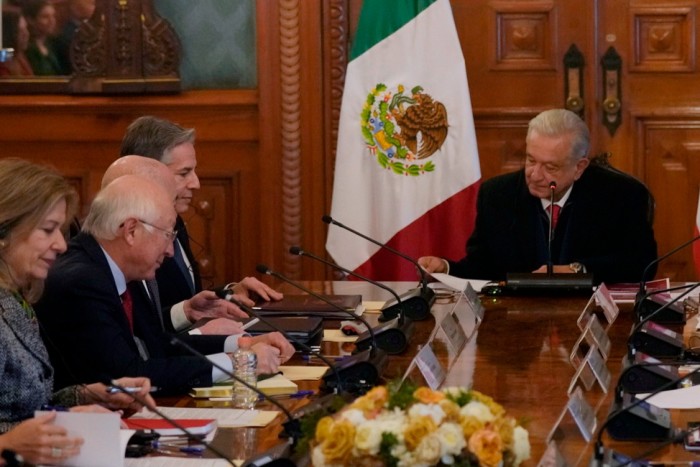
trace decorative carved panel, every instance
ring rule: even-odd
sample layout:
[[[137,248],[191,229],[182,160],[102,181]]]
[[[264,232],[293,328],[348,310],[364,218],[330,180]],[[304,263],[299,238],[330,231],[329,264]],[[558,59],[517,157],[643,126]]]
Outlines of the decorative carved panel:
[[[533,110],[532,114],[527,114],[515,116],[509,115],[503,115],[499,116],[494,114],[482,115],[475,114],[475,126],[482,177],[485,180],[501,174],[518,170],[523,167],[525,159],[525,138],[529,119],[538,112]]]
[[[634,8],[630,10],[632,25],[632,42],[633,60],[630,66],[630,71],[645,72],[684,72],[693,71],[695,66],[696,44],[695,7],[657,7],[653,8]]]
[[[490,37],[486,40],[492,49],[493,63],[491,67],[495,70],[539,70],[544,69],[551,70],[556,69],[555,57],[556,37],[555,27],[556,23],[553,17],[553,2],[536,2],[525,5],[520,2],[492,2],[492,20]]]
[[[641,147],[639,153],[644,156],[645,181],[656,199],[655,232],[657,242],[661,245],[679,245],[691,238],[694,234],[695,215],[697,208],[700,183],[700,117],[678,117],[674,118],[641,120],[639,140]],[[696,279],[691,249],[684,249],[665,260],[660,265],[657,277],[668,277],[677,281],[688,281]],[[660,253],[664,253],[667,249],[660,249]]]

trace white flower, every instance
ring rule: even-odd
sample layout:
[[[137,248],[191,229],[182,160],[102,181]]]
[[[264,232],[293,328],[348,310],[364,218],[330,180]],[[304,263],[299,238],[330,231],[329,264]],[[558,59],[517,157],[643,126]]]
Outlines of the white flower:
[[[512,450],[515,458],[514,461],[514,465],[518,465],[522,462],[530,458],[530,445],[527,430],[519,426],[515,426],[513,433],[513,446]]]
[[[439,426],[436,435],[440,441],[441,445],[441,457],[452,455],[459,455],[466,445],[466,443],[462,428],[458,424],[449,422]]]
[[[423,438],[415,449],[414,452],[414,456],[419,463],[422,462],[428,465],[433,465],[437,463],[441,456],[441,443],[439,438],[435,433],[431,433]]]
[[[470,416],[475,418],[481,422],[484,423],[490,422],[495,420],[494,416],[491,412],[488,406],[480,402],[476,401],[471,401],[460,409],[460,414],[463,416]]]
[[[445,412],[443,410],[439,405],[435,404],[427,404],[417,403],[410,407],[408,413],[409,417],[413,418],[421,416],[428,416],[432,418],[436,425],[440,425],[445,416]]]
[[[342,413],[340,418],[347,420],[353,424],[356,427],[365,422],[366,422],[366,418],[364,417],[364,413],[358,409],[350,409],[343,412]]]
[[[321,446],[315,446],[311,453],[312,465],[315,467],[324,467],[327,465],[325,461],[325,457],[320,447]]]
[[[369,421],[359,425],[356,430],[354,447],[355,455],[367,455],[365,454],[376,455],[379,451],[383,431],[379,423],[375,423],[374,421]]]

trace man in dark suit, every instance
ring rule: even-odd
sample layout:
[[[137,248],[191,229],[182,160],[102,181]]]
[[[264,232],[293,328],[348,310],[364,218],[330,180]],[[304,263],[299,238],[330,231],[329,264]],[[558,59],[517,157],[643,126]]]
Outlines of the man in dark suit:
[[[195,129],[186,129],[172,122],[151,116],[144,116],[137,119],[129,125],[122,142],[120,156],[138,155],[158,160],[167,166],[175,178],[177,195],[175,207],[178,214],[176,226],[179,235],[174,243],[174,256],[165,260],[156,275],[166,330],[179,331],[190,328],[198,320],[215,316],[208,307],[208,302],[199,299],[202,289],[201,278],[197,262],[192,252],[186,226],[181,216],[188,210],[192,201],[194,192],[201,187],[196,173],[197,161],[194,145],[195,137]],[[235,285],[231,284],[237,300],[250,307],[254,304],[253,297],[257,296],[265,300],[278,300],[282,298],[281,294],[253,277],[246,277]],[[213,333],[218,332],[212,329],[202,328],[202,332]]]
[[[45,292],[36,309],[52,362],[56,370],[56,387],[92,381],[105,381],[128,374],[150,377],[154,385],[169,393],[180,393],[194,386],[206,386],[227,376],[210,363],[215,362],[230,371],[232,364],[230,357],[222,352],[207,356],[208,362],[186,355],[185,351],[170,343],[170,338],[156,321],[160,319],[131,294],[133,282],[155,277],[155,272],[165,258],[172,256],[175,219],[172,196],[157,184],[142,177],[126,175],[112,182],[97,195],[83,226],[83,232],[69,242],[68,251],[57,260],[47,279]],[[278,361],[271,362],[265,359],[259,362],[259,370],[263,372],[275,371],[281,357],[278,348],[269,346],[268,353]],[[251,341],[253,349],[266,343]]]
[[[501,280],[510,272],[545,272],[548,259],[548,238],[550,215],[553,210],[552,264],[554,272],[591,272],[596,283],[636,282],[640,280],[645,267],[658,256],[652,226],[653,199],[645,186],[634,178],[613,169],[591,165],[588,158],[589,132],[584,122],[575,113],[561,109],[541,112],[530,122],[526,142],[526,157],[524,170],[499,176],[484,182],[479,191],[475,229],[467,243],[465,257],[457,262],[431,256],[419,258],[419,263],[430,272],[444,272],[464,278]],[[550,208],[551,182],[556,184],[553,193],[555,206]],[[648,279],[656,272],[650,271]]]

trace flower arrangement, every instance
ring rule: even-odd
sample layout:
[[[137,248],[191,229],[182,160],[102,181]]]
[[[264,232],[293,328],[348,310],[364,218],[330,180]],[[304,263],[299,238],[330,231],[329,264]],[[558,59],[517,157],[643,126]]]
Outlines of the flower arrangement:
[[[406,384],[375,387],[334,415],[321,418],[316,422],[314,439],[311,443],[311,459],[314,467],[355,465],[384,467],[419,466],[516,466],[531,456],[528,433],[516,420],[506,415],[504,408],[482,393],[464,388],[448,388],[438,391]]]

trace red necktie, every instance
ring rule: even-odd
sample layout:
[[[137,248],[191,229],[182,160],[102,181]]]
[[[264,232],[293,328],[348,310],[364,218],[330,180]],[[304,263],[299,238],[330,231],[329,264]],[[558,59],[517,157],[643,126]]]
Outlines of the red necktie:
[[[130,329],[133,335],[133,304],[131,295],[129,290],[128,289],[121,295],[122,303],[127,320],[129,324]]]
[[[561,206],[560,206],[556,204],[551,204],[548,208],[549,212],[550,210],[552,225],[552,226],[553,231],[556,227],[561,209]]]

